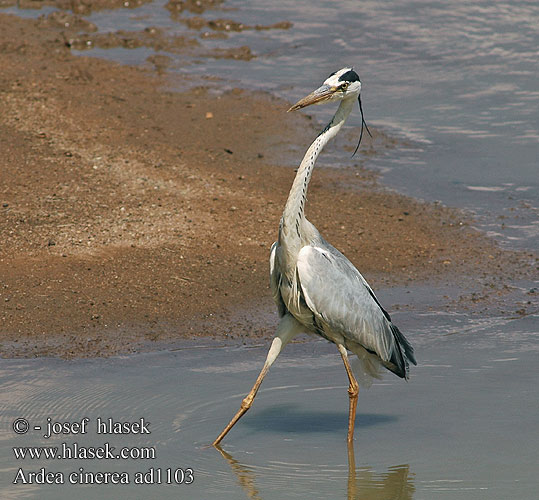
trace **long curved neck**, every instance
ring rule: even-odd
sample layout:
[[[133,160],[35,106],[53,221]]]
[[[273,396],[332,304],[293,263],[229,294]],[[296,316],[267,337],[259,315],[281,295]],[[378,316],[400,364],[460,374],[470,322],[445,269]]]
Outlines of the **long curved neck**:
[[[285,206],[282,218],[282,228],[286,233],[290,228],[299,233],[299,227],[304,217],[304,208],[307,190],[315,163],[318,156],[323,148],[332,138],[336,136],[342,126],[348,117],[355,103],[355,99],[344,99],[341,102],[335,114],[330,122],[325,128],[317,137],[308,149],[298,169]]]

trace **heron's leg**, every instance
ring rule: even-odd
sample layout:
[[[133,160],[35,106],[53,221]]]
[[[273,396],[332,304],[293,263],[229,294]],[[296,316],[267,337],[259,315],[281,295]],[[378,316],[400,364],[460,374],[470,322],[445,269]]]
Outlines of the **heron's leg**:
[[[249,394],[244,398],[238,411],[213,443],[214,446],[218,446],[221,441],[236,423],[250,408],[259,388],[273,361],[272,360],[268,361],[270,357],[270,353],[277,351],[278,352],[274,356],[275,359],[282,348],[279,338],[275,338],[273,342],[264,365]]]
[[[358,498],[356,472],[355,457],[354,446],[353,442],[348,442],[348,473],[347,496],[347,500],[354,500]]]
[[[282,317],[277,330],[276,336],[273,341],[262,369],[251,390],[242,402],[240,408],[229,423],[213,443],[214,446],[217,446],[239,419],[249,410],[261,384],[269,369],[283,348],[292,338],[303,330],[302,325],[294,318],[289,313]]]
[[[356,411],[358,399],[359,387],[351,368],[348,358],[348,355],[345,347],[341,344],[337,344],[340,353],[349,379],[349,387],[348,391],[349,395],[349,411],[348,434],[347,439],[349,444],[353,442],[353,438],[355,422]]]

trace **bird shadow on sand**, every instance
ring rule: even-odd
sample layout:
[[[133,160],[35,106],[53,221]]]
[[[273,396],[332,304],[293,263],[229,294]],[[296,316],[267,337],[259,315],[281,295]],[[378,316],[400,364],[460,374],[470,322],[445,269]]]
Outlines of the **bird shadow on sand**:
[[[300,409],[298,405],[290,404],[281,404],[254,413],[247,419],[242,424],[255,430],[285,433],[308,433],[341,431],[346,432],[348,428],[348,411],[324,411]],[[364,413],[358,413],[356,417],[356,429],[391,423],[397,421],[399,416],[391,415]]]

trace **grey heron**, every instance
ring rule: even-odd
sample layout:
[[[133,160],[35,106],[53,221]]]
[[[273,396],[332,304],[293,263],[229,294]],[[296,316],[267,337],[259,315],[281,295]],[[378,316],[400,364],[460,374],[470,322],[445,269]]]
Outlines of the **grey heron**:
[[[250,408],[265,375],[285,345],[297,335],[303,332],[318,334],[336,345],[342,358],[349,381],[349,399],[348,444],[352,443],[359,388],[348,358],[348,350],[357,355],[360,362],[360,371],[366,378],[379,377],[380,366],[386,368],[401,378],[408,379],[410,362],[416,364],[412,346],[392,321],[361,274],[347,258],[324,239],[314,225],[307,220],[304,214],[307,189],[317,157],[328,141],[337,135],[358,100],[362,121],[361,138],[364,122],[360,96],[361,84],[358,74],[351,68],[346,67],[330,75],[319,88],[296,103],[289,111],[300,109],[310,105],[336,101],[340,102],[338,109],[329,123],[309,147],[297,171],[281,218],[277,241],[271,246],[270,261],[270,281],[272,293],[280,315],[280,321],[263,367],[251,390],[242,402],[239,410],[213,443],[216,447],[234,425]]]

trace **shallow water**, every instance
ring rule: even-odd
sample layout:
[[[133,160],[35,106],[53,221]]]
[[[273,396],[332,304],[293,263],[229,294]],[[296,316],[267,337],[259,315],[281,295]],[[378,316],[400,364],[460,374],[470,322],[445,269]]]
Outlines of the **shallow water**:
[[[0,497],[5,498],[101,498],[105,494],[120,498],[244,498],[273,499],[291,498],[432,499],[536,499],[536,467],[539,460],[536,438],[538,420],[539,376],[535,366],[539,349],[536,315],[517,319],[490,317],[471,318],[465,314],[412,311],[395,313],[396,321],[414,342],[419,363],[408,383],[388,374],[368,390],[361,390],[356,427],[355,466],[350,468],[346,442],[348,400],[346,375],[335,347],[321,340],[289,344],[272,368],[251,409],[223,441],[223,454],[208,446],[236,410],[253,383],[265,356],[267,346],[217,348],[192,344],[174,351],[104,359],[65,361],[50,359],[0,361],[1,414]],[[124,460],[14,459],[14,446],[59,446],[63,443],[85,446],[144,447],[154,447],[155,459]],[[21,467],[26,473],[42,469],[62,473],[67,484],[72,471],[127,472],[131,484],[98,486],[10,484]],[[193,484],[133,485],[136,473],[152,469],[193,469]],[[151,435],[96,435],[97,417],[123,422],[146,419]],[[53,421],[80,422],[83,417],[90,418],[86,435],[60,435],[43,438],[48,416]],[[27,434],[15,435],[11,425],[16,418],[25,418],[31,427]]]

